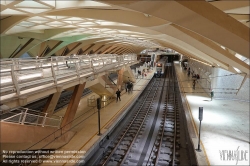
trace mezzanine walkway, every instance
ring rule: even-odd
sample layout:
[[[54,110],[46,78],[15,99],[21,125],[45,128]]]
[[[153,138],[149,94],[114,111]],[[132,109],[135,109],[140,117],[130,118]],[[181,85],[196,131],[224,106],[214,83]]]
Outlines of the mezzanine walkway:
[[[0,70],[1,74],[0,81],[1,104],[6,105],[11,108],[15,108],[20,106],[24,106],[28,103],[32,102],[49,95],[63,90],[85,82],[87,82],[86,88],[89,86],[88,83],[97,78],[101,76],[106,74],[105,72],[112,70],[118,70],[122,67],[126,65],[131,65],[138,63],[137,58],[135,54],[121,56],[109,54],[105,54],[103,55],[90,55],[59,57],[52,57],[49,59],[44,58],[38,59],[0,59],[1,66]]]

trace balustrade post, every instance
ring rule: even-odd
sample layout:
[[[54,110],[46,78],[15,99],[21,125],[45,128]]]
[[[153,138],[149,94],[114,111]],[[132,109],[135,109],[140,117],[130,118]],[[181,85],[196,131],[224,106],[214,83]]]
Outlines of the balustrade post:
[[[102,58],[103,68],[105,66],[104,61]]]
[[[80,78],[79,65],[79,63],[75,63],[75,67],[77,75],[77,78]]]
[[[59,70],[59,66],[58,68],[59,65],[58,64],[58,57],[56,57],[56,60],[57,70]]]
[[[38,126],[39,122],[39,116],[40,118],[39,114],[36,122],[36,126]]]
[[[26,109],[26,112],[25,110],[24,115],[22,121],[22,126],[24,124],[27,114],[28,109]]]
[[[61,115],[60,118],[58,125],[58,130],[60,128],[62,120],[63,117]]]
[[[36,68],[39,68],[40,66],[40,62],[39,59],[38,61],[36,57],[35,64]]]
[[[44,76],[44,72],[42,66],[42,62],[39,67],[41,71],[42,75],[43,78]]]
[[[43,119],[42,127],[44,127],[46,121],[47,113],[45,113],[45,115]]]
[[[14,87],[16,88],[16,92],[18,96],[20,93],[20,89],[18,85],[18,81],[15,74],[14,65],[11,65],[11,73],[12,81],[14,85]]]
[[[23,111],[22,110],[19,118],[19,122],[17,123],[21,123],[22,115],[23,115]]]
[[[95,69],[93,64],[93,60],[91,58],[91,67],[94,73],[95,73]]]
[[[55,73],[53,64],[51,62],[51,69],[52,75],[54,79],[54,84],[57,84],[56,74]]]

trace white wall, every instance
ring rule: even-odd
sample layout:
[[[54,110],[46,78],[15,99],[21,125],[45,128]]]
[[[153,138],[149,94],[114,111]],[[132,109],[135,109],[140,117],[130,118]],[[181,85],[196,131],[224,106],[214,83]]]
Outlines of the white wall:
[[[246,79],[246,80],[239,91],[236,89],[239,89],[242,82],[244,78],[244,75],[235,74],[223,69],[219,68],[212,67],[193,60],[189,60],[188,65],[191,69],[191,71],[193,70],[195,74],[199,74],[202,79],[198,80],[198,82],[207,93],[210,93],[210,89],[212,88],[214,92],[214,98],[221,99],[230,99],[241,100],[249,102],[249,78]]]

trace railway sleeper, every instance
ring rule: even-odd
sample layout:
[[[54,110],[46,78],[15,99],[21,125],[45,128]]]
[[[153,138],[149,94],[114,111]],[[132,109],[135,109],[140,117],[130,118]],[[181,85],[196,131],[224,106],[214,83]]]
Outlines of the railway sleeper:
[[[133,137],[124,137],[123,139],[126,141],[133,141]]]
[[[139,134],[142,135],[144,133],[145,129],[143,129],[139,131]]]
[[[165,166],[170,165],[170,162],[166,161],[159,161],[158,164],[160,166]]]
[[[136,126],[132,126],[131,129],[134,130],[138,130],[139,129],[139,125],[138,127]]]
[[[174,133],[174,128],[166,128],[165,127],[164,132],[167,132]]]
[[[137,140],[138,138],[139,140],[142,138],[142,134],[140,134],[137,136]]]
[[[167,113],[165,114],[174,114],[176,112],[172,110],[167,110]]]
[[[123,139],[125,140],[121,142],[121,145],[127,145],[127,146],[131,144],[132,141],[130,141]]]
[[[128,149],[128,145],[122,145],[122,144],[118,146],[117,149],[118,150],[127,150]]]
[[[176,145],[175,148],[176,150],[180,150],[180,145]]]
[[[173,138],[174,137],[174,133],[172,132],[165,131],[167,132],[165,132],[164,130],[164,137],[172,137]]]
[[[137,149],[132,147],[130,150],[130,152],[134,153],[134,151],[135,153]]]
[[[171,129],[174,130],[174,126],[168,126],[170,125],[164,127],[165,130]]]
[[[162,131],[164,126],[162,125],[160,125],[159,130],[160,131]]]
[[[172,124],[170,125],[174,126],[174,121],[167,120],[166,119],[165,124]]]
[[[131,127],[131,131],[130,129],[129,133],[137,133],[138,130],[136,129],[132,129]]]
[[[167,110],[172,111],[174,110],[174,107],[172,106],[167,106]]]

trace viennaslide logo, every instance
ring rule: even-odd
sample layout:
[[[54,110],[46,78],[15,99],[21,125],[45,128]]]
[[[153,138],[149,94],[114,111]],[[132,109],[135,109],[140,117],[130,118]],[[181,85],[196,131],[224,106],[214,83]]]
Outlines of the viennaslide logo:
[[[223,161],[234,161],[236,162],[236,166],[237,165],[239,161],[248,161],[248,158],[247,157],[249,156],[248,152],[249,154],[248,150],[242,150],[238,149],[241,147],[239,145],[238,148],[235,150],[219,150],[220,155],[220,159]]]

